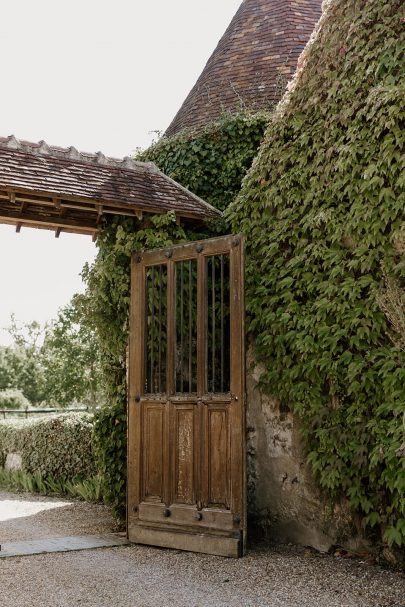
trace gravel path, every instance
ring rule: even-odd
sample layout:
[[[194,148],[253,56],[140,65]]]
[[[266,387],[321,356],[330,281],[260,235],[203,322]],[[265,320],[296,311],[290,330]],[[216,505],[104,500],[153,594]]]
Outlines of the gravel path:
[[[405,576],[363,562],[316,554],[304,549],[282,546],[252,549],[245,558],[238,560],[137,546],[130,546],[72,553],[42,555],[0,560],[0,583],[2,604],[14,607],[72,607],[76,606],[99,607],[321,607],[405,607]],[[32,537],[35,532],[28,521],[42,517],[42,531],[46,528],[68,535],[83,531],[86,519],[88,532],[96,526],[111,532],[111,518],[106,508],[76,503],[18,519],[21,525],[15,532],[22,538],[22,520],[26,521],[27,532]],[[0,535],[11,526],[13,521],[2,521],[0,525]],[[0,513],[1,502],[11,498],[0,493]],[[29,496],[23,499],[35,503],[37,499]]]

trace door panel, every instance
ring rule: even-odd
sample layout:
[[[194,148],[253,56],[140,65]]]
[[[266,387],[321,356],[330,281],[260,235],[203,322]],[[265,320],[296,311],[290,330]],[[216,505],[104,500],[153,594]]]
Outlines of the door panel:
[[[172,503],[192,505],[196,504],[196,485],[197,477],[196,457],[198,449],[199,435],[198,429],[197,410],[196,405],[192,403],[188,404],[177,404],[171,403],[171,420],[172,452],[173,472]]]
[[[203,446],[205,454],[206,485],[206,505],[210,507],[230,509],[229,475],[230,439],[229,417],[228,412],[229,404],[217,405],[207,404],[204,409],[205,419],[205,434],[203,438]]]
[[[143,497],[145,501],[158,501],[162,502],[164,499],[164,475],[165,471],[164,458],[164,441],[165,443],[164,431],[165,427],[164,420],[165,411],[161,404],[149,403],[143,405],[143,435],[144,445],[142,461],[143,463]]]
[[[245,479],[244,316],[243,291],[243,238],[230,236],[134,255],[132,265],[132,288],[129,379],[128,444],[128,535],[130,541],[230,556],[243,555],[246,534]]]

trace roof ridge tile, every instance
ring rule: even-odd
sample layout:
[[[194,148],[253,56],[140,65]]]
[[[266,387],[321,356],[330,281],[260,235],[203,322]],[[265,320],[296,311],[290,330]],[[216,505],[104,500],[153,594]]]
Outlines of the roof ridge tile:
[[[19,150],[25,153],[32,154],[38,156],[51,156],[88,163],[99,164],[111,167],[131,169],[142,168],[151,170],[153,163],[137,161],[128,156],[122,159],[106,156],[101,152],[92,153],[79,151],[73,146],[66,148],[58,146],[49,145],[46,141],[42,140],[37,143],[18,139],[13,135],[6,137],[0,137],[0,147],[6,147],[10,149]]]

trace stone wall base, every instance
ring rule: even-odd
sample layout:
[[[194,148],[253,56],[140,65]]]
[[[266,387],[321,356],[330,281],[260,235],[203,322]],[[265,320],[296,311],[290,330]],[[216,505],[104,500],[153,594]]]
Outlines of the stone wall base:
[[[299,544],[312,547],[321,551],[327,551],[337,545],[346,547],[352,550],[364,548],[366,543],[361,534],[360,526],[351,516],[347,504],[331,505],[320,492],[316,484],[307,464],[299,432],[299,420],[289,411],[284,411],[278,399],[264,394],[258,386],[263,369],[253,361],[252,350],[249,350],[247,365],[247,416],[248,450],[248,516],[252,535],[278,542]]]
[[[21,454],[15,453],[8,453],[6,457],[4,467],[6,471],[12,471],[21,470],[22,468],[22,458]]]

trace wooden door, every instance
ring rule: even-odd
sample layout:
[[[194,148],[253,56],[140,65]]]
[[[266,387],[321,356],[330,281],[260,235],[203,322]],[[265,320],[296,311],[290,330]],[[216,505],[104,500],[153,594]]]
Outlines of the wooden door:
[[[243,555],[246,535],[245,478],[245,387],[244,348],[244,244],[241,236],[227,236],[133,255],[132,266],[128,436],[128,539],[137,543],[236,557]]]

